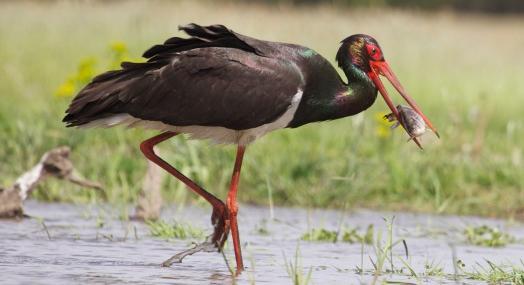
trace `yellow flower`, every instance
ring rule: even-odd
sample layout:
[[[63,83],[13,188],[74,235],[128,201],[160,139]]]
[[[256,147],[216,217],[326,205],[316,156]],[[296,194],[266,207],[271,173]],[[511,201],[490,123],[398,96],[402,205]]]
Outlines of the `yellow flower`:
[[[79,63],[77,71],[76,80],[81,84],[86,84],[91,81],[95,74],[95,70],[94,68],[96,61],[94,58],[90,57],[89,58],[85,58]]]
[[[78,65],[76,73],[68,77],[66,81],[59,86],[55,92],[55,96],[60,97],[67,97],[72,96],[76,93],[78,89],[89,83],[98,72],[96,69],[97,59],[93,57],[87,57],[82,59]],[[109,63],[109,69],[119,69],[121,61],[130,61],[130,57],[128,55],[128,48],[124,42],[117,41],[110,43],[110,62],[103,61],[104,64]],[[143,62],[143,59],[133,60],[136,62]]]
[[[55,93],[56,96],[61,97],[68,97],[72,96],[75,92],[75,85],[73,81],[74,80],[70,78],[65,82],[60,85],[57,89]]]
[[[117,54],[122,54],[127,53],[128,50],[126,44],[123,42],[119,41],[115,41],[111,43],[110,47],[111,51],[112,51]]]
[[[375,131],[376,136],[383,139],[388,138],[390,137],[391,133],[391,128],[390,130],[391,123],[387,121],[388,120],[384,118],[384,116],[389,113],[385,112],[376,112],[374,115],[374,119],[376,124]]]
[[[128,50],[126,44],[122,42],[118,41],[114,42],[110,45],[111,59],[109,66],[110,69],[119,69],[122,61],[127,61],[124,59],[128,58]]]

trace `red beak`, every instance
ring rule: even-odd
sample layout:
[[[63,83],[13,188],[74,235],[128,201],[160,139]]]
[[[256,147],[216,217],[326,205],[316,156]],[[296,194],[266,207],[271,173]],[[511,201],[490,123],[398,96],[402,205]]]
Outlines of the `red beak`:
[[[401,122],[398,111],[393,103],[390,98],[384,86],[379,77],[379,75],[385,76],[400,94],[406,101],[423,119],[428,127],[440,138],[438,131],[434,128],[432,123],[430,121],[422,112],[415,102],[407,93],[389,66],[386,61],[370,61],[371,70],[368,74],[381,94],[394,115],[398,122]],[[420,144],[416,138],[413,138],[419,147],[421,147]],[[405,130],[407,126],[402,125]]]

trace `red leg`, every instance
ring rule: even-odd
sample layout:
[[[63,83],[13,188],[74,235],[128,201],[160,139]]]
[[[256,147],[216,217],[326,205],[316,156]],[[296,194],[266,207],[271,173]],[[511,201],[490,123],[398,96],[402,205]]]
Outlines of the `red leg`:
[[[229,228],[225,221],[228,219],[228,214],[224,203],[219,199],[205,190],[180,172],[164,160],[155,154],[154,149],[153,149],[155,145],[179,134],[174,132],[164,132],[141,143],[140,148],[144,155],[150,160],[155,163],[187,185],[191,190],[205,199],[212,205],[213,209],[211,220],[214,227],[214,232],[211,238],[211,242],[220,250],[227,238],[229,232]]]
[[[241,146],[239,145],[237,149],[237,153],[229,191],[226,204],[227,204],[227,209],[229,213],[230,224],[237,267],[237,274],[244,269],[241,251],[238,228],[237,220],[238,206],[236,199],[238,186],[240,178],[240,174],[243,157],[245,150],[245,146]]]

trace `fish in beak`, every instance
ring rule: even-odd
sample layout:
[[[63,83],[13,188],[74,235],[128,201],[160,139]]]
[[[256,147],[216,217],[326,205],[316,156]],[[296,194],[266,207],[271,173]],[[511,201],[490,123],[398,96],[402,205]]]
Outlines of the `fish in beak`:
[[[369,61],[371,69],[368,73],[368,75],[373,82],[388,106],[391,110],[393,115],[396,119],[409,134],[408,127],[402,119],[397,108],[395,106],[388,94],[379,76],[381,75],[386,77],[394,87],[411,107],[423,120],[428,128],[430,128],[436,135],[439,139],[440,137],[438,132],[431,122],[423,113],[415,102],[407,93],[385,60],[371,60]],[[410,135],[418,146],[422,149],[421,145],[417,138]]]
[[[410,138],[408,141],[415,138],[422,136],[426,131],[426,124],[420,115],[411,108],[403,105],[398,105],[397,108],[401,121],[397,121],[393,113],[388,114],[383,117],[390,122],[396,121],[394,125],[390,127],[393,129],[396,128],[401,124],[405,126]]]

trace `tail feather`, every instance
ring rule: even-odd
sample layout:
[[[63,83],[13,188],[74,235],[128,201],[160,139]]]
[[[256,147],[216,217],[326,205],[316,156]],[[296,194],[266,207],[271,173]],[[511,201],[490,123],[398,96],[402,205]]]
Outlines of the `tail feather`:
[[[109,71],[98,76],[90,83],[80,91],[78,95],[74,98],[66,112],[66,116],[63,118],[63,122],[66,122],[68,127],[83,125],[92,121],[114,115],[119,112],[118,107],[120,102],[119,98],[121,94],[126,92],[132,86],[141,86],[138,84],[133,84],[140,78],[150,69],[147,68],[124,69],[117,71]]]

